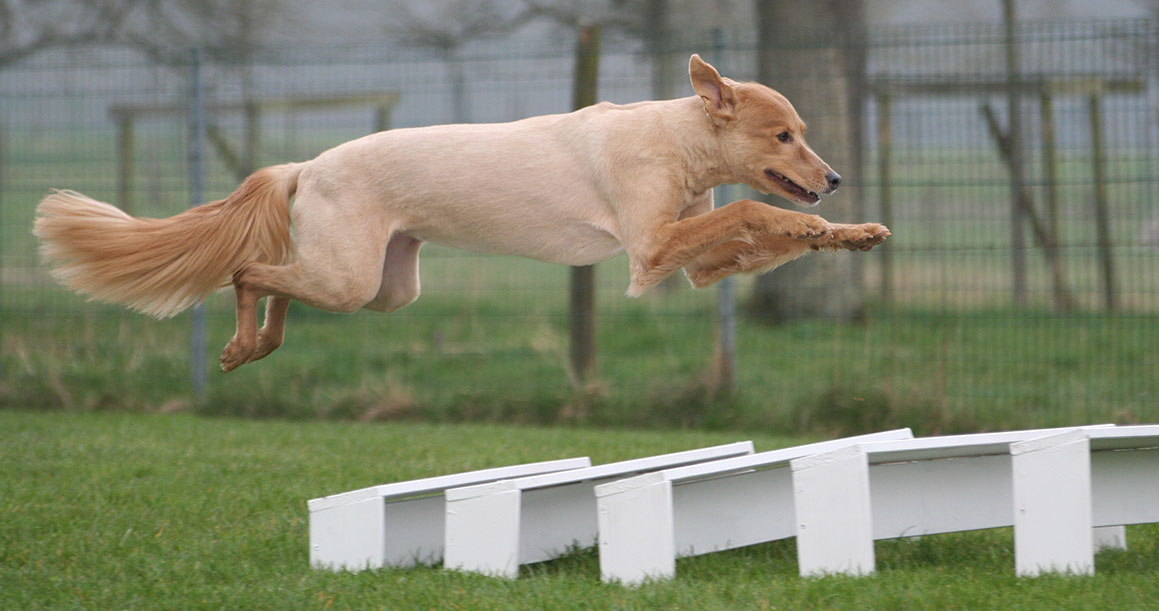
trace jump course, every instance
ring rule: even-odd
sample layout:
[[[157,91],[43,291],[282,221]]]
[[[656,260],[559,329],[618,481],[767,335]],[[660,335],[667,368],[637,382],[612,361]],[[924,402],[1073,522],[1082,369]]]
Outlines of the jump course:
[[[750,441],[593,466],[587,457],[519,465],[376,486],[308,501],[311,565],[322,569],[357,570],[441,562],[445,568],[515,579],[520,565],[556,558],[574,547],[598,545],[602,581],[627,585],[675,577],[676,559],[796,536],[801,576],[833,574],[865,575],[875,572],[874,540],[1013,526],[1016,574],[1026,577],[1048,572],[1093,574],[1095,551],[1102,546],[1126,547],[1124,525],[1159,522],[1159,426],[1093,426],[919,438],[902,429],[756,453]]]

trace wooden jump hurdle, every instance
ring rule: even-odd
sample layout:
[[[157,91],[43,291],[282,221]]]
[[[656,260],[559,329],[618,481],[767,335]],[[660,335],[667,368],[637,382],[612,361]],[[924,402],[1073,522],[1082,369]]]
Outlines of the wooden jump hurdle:
[[[516,477],[590,467],[588,456],[496,468],[369,487],[308,501],[309,518],[310,560],[313,567],[341,570],[357,570],[394,566],[399,567],[438,561],[442,557],[444,541],[444,493],[447,489]]]
[[[677,558],[796,536],[800,575],[867,574],[875,571],[874,540],[1013,526],[1017,575],[1034,576],[1045,572],[1094,573],[1094,552],[1101,546],[1126,547],[1124,525],[1159,522],[1159,426],[1095,426],[920,438],[903,429],[753,454],[751,441],[593,466],[586,457],[490,469],[372,487],[310,501],[310,561],[314,567],[352,570],[443,561],[443,567],[514,578],[520,565],[555,558],[575,544],[598,543],[602,580],[632,585],[648,579],[673,578]]]
[[[592,467],[448,490],[446,494],[446,541],[444,563],[445,568],[477,572],[508,578],[517,578],[519,565],[551,559],[560,555],[573,545],[587,546],[595,543],[598,529],[596,500],[592,491],[595,486],[628,476],[683,465],[687,465],[752,454],[753,446],[751,440],[731,444],[619,462]]]
[[[599,521],[599,554],[602,580],[634,585],[648,579],[665,579],[675,577],[675,558],[703,554],[792,536],[794,532],[789,464],[791,460],[867,441],[912,438],[910,428],[799,446],[660,471],[597,486],[595,490]]]
[[[799,567],[802,575],[873,573],[874,567],[873,540],[1012,526],[1015,530],[1017,574],[1027,576],[1049,571],[1092,573],[1095,541],[1124,545],[1122,525],[1159,521],[1159,426],[1119,427],[1092,427],[926,438],[903,441],[867,443],[792,461]]]

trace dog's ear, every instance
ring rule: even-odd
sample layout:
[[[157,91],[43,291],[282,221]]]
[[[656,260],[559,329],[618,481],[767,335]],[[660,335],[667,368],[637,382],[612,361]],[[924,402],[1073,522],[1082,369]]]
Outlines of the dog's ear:
[[[737,95],[734,87],[725,81],[713,66],[704,61],[698,54],[693,54],[690,59],[689,66],[689,73],[692,86],[695,91],[704,102],[705,109],[710,117],[726,122],[736,120]]]

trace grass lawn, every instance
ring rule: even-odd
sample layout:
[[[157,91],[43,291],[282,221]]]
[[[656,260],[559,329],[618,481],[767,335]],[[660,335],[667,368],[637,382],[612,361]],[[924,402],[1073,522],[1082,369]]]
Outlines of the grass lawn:
[[[369,424],[214,419],[189,415],[0,410],[0,608],[229,608],[234,609],[363,608],[689,608],[1153,608],[1159,605],[1159,527],[1128,527],[1130,550],[1099,553],[1095,577],[1018,579],[1013,576],[1012,538],[1009,529],[878,543],[878,575],[866,578],[800,579],[791,540],[679,561],[677,580],[630,589],[599,583],[596,553],[582,550],[560,560],[525,568],[519,581],[506,581],[427,568],[350,573],[319,572],[308,568],[306,499],[357,487],[512,463],[585,455],[597,463],[752,438],[759,451],[809,440],[757,434],[399,423]]]

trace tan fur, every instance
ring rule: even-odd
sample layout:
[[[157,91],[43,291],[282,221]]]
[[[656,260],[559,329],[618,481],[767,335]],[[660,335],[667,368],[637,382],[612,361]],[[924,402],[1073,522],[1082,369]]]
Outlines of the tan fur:
[[[293,193],[296,171],[290,166],[276,166],[254,173],[227,199],[199,206],[167,219],[134,218],[114,207],[71,191],[57,191],[44,198],[38,207],[34,233],[41,241],[43,259],[54,265],[53,276],[65,286],[95,299],[120,303],[147,314],[162,318],[174,316],[230,282],[233,274],[243,263],[254,260],[281,264],[287,260],[292,248],[289,229],[289,199]]]
[[[689,69],[695,97],[620,106],[603,103],[568,114],[541,116],[503,124],[437,126],[380,132],[340,145],[307,162],[266,168],[249,177],[229,198],[165,219],[134,219],[113,207],[65,190],[48,195],[39,207],[35,230],[57,279],[92,298],[119,302],[156,316],[172,316],[232,280],[237,297],[237,331],[221,355],[224,372],[265,356],[282,344],[286,312],[291,299],[338,313],[366,308],[389,313],[414,301],[419,295],[418,255],[424,242],[574,265],[593,264],[626,250],[630,268],[629,295],[638,295],[681,267],[695,286],[704,286],[735,272],[765,271],[813,250],[869,249],[890,234],[881,224],[835,225],[815,216],[744,200],[713,209],[712,187],[737,181],[809,206],[836,187],[839,177],[806,145],[805,125],[787,99],[762,84],[731,82],[694,54]],[[265,325],[257,329],[258,301],[267,296]]]

